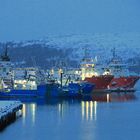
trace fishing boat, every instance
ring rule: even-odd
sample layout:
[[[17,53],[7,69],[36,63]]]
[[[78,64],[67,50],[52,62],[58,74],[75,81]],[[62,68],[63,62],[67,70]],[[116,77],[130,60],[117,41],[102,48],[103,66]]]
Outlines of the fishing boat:
[[[0,97],[8,97],[23,96],[32,97],[45,96],[46,91],[46,87],[45,84],[37,83],[37,77],[36,72],[37,74],[37,69],[33,68],[15,68],[14,64],[10,61],[10,57],[8,55],[7,46],[6,46],[4,54],[1,56],[0,65]]]
[[[80,83],[76,81],[66,80],[66,82],[63,86],[63,81],[62,79],[63,77],[61,72],[61,77],[60,81],[61,81],[60,83],[56,80],[51,79],[47,81],[46,88],[47,88],[46,91],[47,91],[46,94],[47,97],[51,97],[64,98],[80,98],[80,97],[89,95],[93,92],[95,85],[84,81],[85,82],[80,82]]]

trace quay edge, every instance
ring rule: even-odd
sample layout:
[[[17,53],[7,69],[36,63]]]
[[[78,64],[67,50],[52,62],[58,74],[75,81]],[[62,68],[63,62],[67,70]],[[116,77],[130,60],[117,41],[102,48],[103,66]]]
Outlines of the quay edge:
[[[22,109],[22,103],[19,101],[0,101],[0,131],[4,130],[5,126],[6,127],[17,119],[18,115],[18,111],[19,113]]]

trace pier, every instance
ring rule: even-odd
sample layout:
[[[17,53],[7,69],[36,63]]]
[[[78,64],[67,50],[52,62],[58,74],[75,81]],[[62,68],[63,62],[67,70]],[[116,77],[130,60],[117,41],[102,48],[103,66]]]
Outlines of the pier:
[[[20,114],[20,112],[22,108],[22,103],[19,101],[0,101],[0,131],[1,131],[7,126],[16,120],[16,119]]]

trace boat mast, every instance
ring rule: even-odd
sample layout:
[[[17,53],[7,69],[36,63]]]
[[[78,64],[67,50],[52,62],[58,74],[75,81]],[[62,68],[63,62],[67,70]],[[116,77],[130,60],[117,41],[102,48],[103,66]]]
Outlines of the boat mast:
[[[117,57],[116,56],[116,50],[115,46],[112,50],[113,58]]]
[[[1,60],[4,61],[10,61],[10,57],[8,55],[8,47],[9,46],[5,45],[5,50],[3,55],[1,55]]]

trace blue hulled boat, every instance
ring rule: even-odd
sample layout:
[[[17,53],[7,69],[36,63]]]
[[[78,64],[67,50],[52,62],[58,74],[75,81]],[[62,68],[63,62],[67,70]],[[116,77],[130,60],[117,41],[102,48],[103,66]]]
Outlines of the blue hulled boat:
[[[36,68],[16,68],[11,64],[10,59],[7,53],[7,46],[5,52],[1,57],[0,66],[1,64],[0,79],[0,97],[58,97],[56,98],[61,97],[80,97],[89,95],[94,89],[95,85],[87,82],[77,83],[72,82],[64,84],[66,85],[64,86],[62,86],[62,72],[61,75],[61,84],[58,84],[54,82],[48,82],[45,84],[37,84],[40,83],[38,79],[40,77],[37,75],[38,71]]]
[[[72,98],[85,96],[89,95],[93,92],[95,85],[85,82],[80,84],[78,83],[69,83],[68,85],[64,86],[61,87],[59,84],[52,83],[48,83],[46,86],[46,92],[47,90],[46,95],[48,97],[70,97],[68,98],[72,97]]]
[[[46,85],[39,85],[38,84],[37,89],[31,89],[33,90],[29,89],[24,89],[26,90],[20,89],[9,89],[1,90],[0,93],[0,97],[26,97],[24,96],[29,97],[44,97],[46,94]]]

